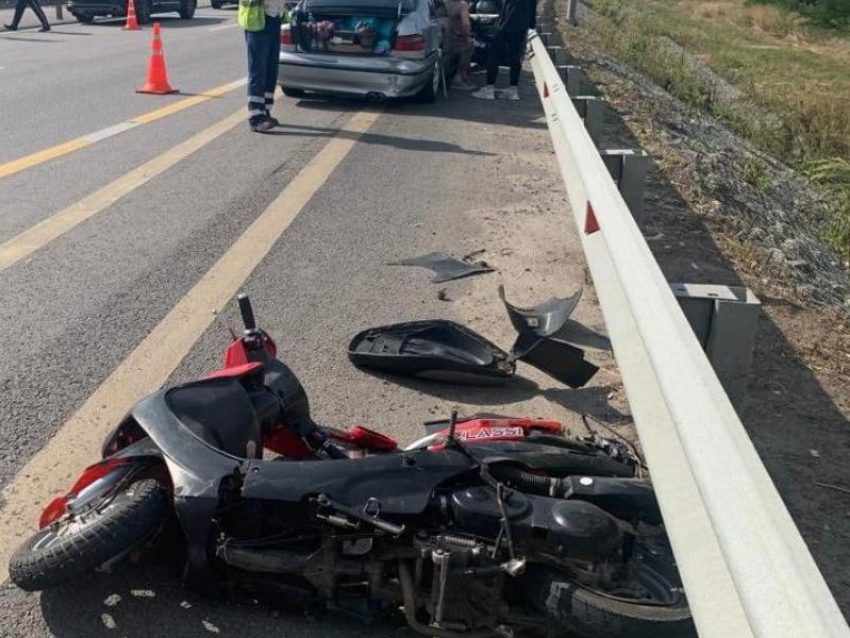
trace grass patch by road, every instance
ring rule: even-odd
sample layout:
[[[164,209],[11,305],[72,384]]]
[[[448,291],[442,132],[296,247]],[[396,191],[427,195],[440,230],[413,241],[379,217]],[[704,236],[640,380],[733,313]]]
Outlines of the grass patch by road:
[[[613,55],[637,67],[679,99],[722,120],[757,147],[806,173],[823,193],[832,214],[823,221],[824,236],[850,261],[850,34],[839,29],[825,29],[791,11],[772,5],[749,4],[744,0],[586,0],[599,17],[598,32]]]

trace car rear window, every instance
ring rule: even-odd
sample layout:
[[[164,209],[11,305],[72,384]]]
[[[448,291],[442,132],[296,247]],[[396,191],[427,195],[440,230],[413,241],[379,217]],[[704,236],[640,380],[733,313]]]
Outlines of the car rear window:
[[[305,0],[302,9],[305,12],[317,12],[315,11],[332,12],[335,10],[343,10],[348,13],[353,10],[357,11],[380,10],[384,11],[391,10],[397,10],[400,4],[403,12],[409,12],[415,9],[418,0]]]

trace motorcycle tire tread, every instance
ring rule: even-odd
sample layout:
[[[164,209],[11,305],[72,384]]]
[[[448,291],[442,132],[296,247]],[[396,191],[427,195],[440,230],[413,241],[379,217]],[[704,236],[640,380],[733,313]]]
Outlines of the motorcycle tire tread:
[[[542,601],[549,617],[563,625],[571,634],[589,638],[698,638],[689,607],[685,600],[675,606],[656,606],[633,604],[599,595],[574,583],[559,579],[553,572],[546,571],[530,575],[529,592],[537,601]]]
[[[134,494],[132,498],[109,512],[90,526],[83,528],[79,533],[65,538],[45,550],[33,551],[32,546],[38,535],[31,537],[12,555],[9,565],[10,579],[20,588],[26,591],[38,591],[64,583],[90,572],[134,547],[156,533],[167,516],[170,498],[167,489],[156,479],[143,479],[133,484]]]

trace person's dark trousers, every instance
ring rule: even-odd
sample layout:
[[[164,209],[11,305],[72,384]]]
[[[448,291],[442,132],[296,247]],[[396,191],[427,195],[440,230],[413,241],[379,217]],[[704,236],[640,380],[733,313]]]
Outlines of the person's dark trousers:
[[[516,32],[500,32],[496,34],[489,49],[487,65],[487,85],[494,85],[498,76],[499,67],[506,53],[509,61],[510,71],[510,86],[518,86],[526,42],[527,32],[523,31]]]
[[[255,32],[246,31],[247,54],[248,60],[248,102],[249,122],[254,123],[266,117],[270,112],[273,105],[276,86],[280,51],[280,38],[281,18],[265,15],[265,29]]]
[[[23,14],[23,13],[28,6],[32,9],[41,23],[43,29],[47,30],[50,26],[47,18],[44,12],[40,6],[38,0],[17,0],[15,7],[14,16],[11,25],[13,29],[17,29]]]

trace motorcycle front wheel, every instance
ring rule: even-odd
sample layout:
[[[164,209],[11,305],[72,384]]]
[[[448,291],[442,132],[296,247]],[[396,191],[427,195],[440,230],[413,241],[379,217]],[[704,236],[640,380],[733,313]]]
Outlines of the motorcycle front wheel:
[[[38,591],[64,583],[90,572],[123,555],[155,534],[167,517],[169,509],[169,495],[167,489],[155,479],[142,479],[111,495],[108,499],[78,515],[69,514],[38,532],[20,546],[10,559],[9,570],[10,580],[25,591]]]
[[[595,590],[572,581],[561,571],[546,568],[530,569],[524,578],[528,600],[538,611],[544,613],[568,632],[587,638],[697,638],[695,626],[671,556],[658,557],[642,557],[636,567],[634,580],[620,588],[610,591]]]

